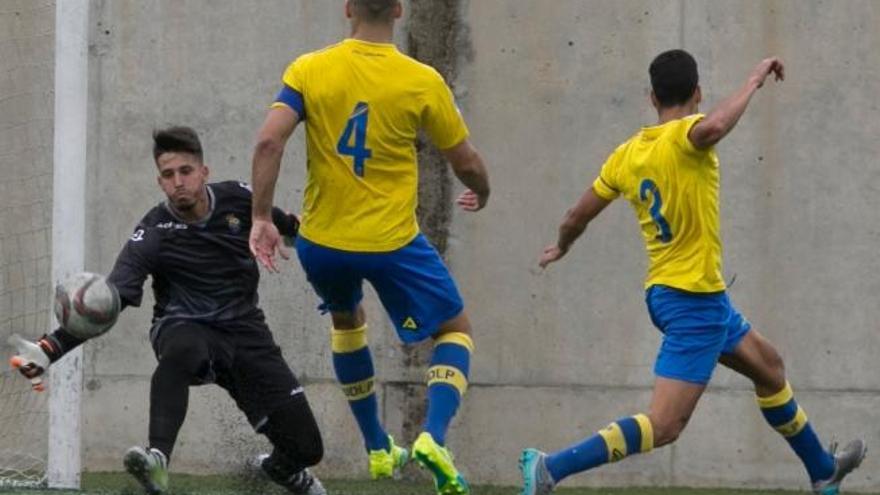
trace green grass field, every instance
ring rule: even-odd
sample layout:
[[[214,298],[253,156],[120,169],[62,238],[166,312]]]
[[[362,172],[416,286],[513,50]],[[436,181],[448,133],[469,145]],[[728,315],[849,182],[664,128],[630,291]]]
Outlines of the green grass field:
[[[171,495],[217,495],[250,494],[281,495],[288,493],[264,481],[218,476],[194,476],[173,474]],[[429,482],[389,481],[378,482],[360,481],[325,481],[325,485],[330,495],[433,495],[433,488]],[[84,474],[82,492],[30,490],[0,490],[3,494],[30,495],[62,495],[66,493],[140,495],[144,492],[126,475],[121,473]],[[770,491],[672,488],[587,489],[562,488],[553,493],[563,495],[744,495],[748,494],[765,495],[777,495],[803,493],[796,491]],[[477,486],[472,489],[472,495],[514,495],[519,491],[512,487],[499,487]]]

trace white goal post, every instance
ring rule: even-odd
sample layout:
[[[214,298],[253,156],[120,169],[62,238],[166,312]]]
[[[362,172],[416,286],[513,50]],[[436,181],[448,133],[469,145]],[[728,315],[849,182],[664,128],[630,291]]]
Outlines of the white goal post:
[[[86,175],[88,87],[88,38],[89,0],[56,0],[55,78],[52,249],[52,280],[57,281],[84,270],[85,256]],[[51,488],[79,488],[81,467],[81,432],[82,348],[78,348],[54,365],[50,373],[49,388],[49,431],[47,479]]]

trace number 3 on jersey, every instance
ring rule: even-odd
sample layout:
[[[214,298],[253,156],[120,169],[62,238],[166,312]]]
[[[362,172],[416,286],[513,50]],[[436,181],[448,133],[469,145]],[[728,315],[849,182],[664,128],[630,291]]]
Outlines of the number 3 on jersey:
[[[351,156],[353,160],[354,173],[358,176],[363,178],[365,161],[372,156],[372,150],[366,147],[366,135],[368,122],[369,108],[368,104],[364,102],[358,102],[348,120],[340,138],[337,144],[337,151],[340,155]],[[352,135],[354,135],[354,143],[352,144]]]
[[[668,222],[663,216],[661,212],[662,206],[662,199],[658,186],[650,179],[645,179],[640,184],[640,188],[639,196],[642,201],[648,201],[648,192],[650,192],[652,197],[652,203],[649,211],[658,229],[657,239],[664,243],[669,243],[672,239],[672,233]]]

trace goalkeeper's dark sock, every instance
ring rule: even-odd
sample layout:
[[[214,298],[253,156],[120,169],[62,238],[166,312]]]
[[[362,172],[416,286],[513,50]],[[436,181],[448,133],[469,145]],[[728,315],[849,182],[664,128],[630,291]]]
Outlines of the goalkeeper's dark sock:
[[[644,413],[635,416],[623,418],[611,424],[607,427],[581,442],[548,456],[546,460],[546,465],[555,483],[558,483],[567,476],[588,470],[607,463],[616,462],[628,456],[649,451],[654,448],[653,435],[653,428],[649,418]]]
[[[191,378],[189,374],[181,370],[172,363],[160,362],[152,377],[150,399],[149,438],[149,447],[159,449],[169,460],[179,431],[184,421],[188,405],[189,385]]]
[[[427,394],[428,406],[424,428],[440,446],[445,445],[445,436],[450,423],[456,412],[468,385],[468,380],[470,357],[473,350],[473,342],[469,335],[457,332],[444,334],[438,337],[435,343],[434,351],[427,377]]]
[[[371,355],[366,336],[367,324],[359,328],[350,330],[332,330],[331,346],[333,355],[333,364],[336,375],[364,438],[367,450],[388,450],[390,446],[388,435],[381,424],[378,413],[378,405],[374,388],[374,369]]]
[[[833,475],[835,469],[833,456],[821,445],[817,435],[810,424],[805,412],[794,399],[791,385],[787,383],[785,387],[774,395],[767,397],[757,397],[757,401],[766,420],[773,428],[783,436],[804,464],[812,482],[828,479]]]

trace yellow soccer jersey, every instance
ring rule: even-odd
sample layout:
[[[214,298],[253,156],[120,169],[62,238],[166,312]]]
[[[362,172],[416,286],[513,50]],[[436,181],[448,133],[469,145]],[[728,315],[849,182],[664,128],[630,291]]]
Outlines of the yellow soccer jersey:
[[[288,67],[283,76],[285,90],[295,92],[303,108],[294,108],[306,122],[308,167],[300,235],[317,244],[346,251],[383,252],[395,250],[408,244],[419,232],[416,216],[418,181],[418,171],[415,144],[418,131],[422,128],[440,150],[450,148],[468,138],[468,130],[446,83],[436,70],[399,52],[394,45],[348,39],[324,49],[301,56]],[[289,104],[279,95],[278,104]]]
[[[631,203],[639,220],[650,263],[645,287],[660,284],[692,292],[705,293],[725,290],[722,274],[722,252],[719,217],[719,164],[714,149],[702,150],[695,148],[687,136],[692,126],[703,118],[701,113],[660,125],[645,128],[615,150],[603,166],[593,185],[596,194],[609,201],[622,194]]]

